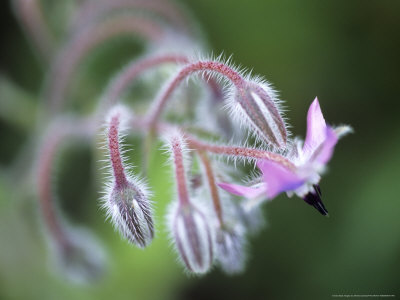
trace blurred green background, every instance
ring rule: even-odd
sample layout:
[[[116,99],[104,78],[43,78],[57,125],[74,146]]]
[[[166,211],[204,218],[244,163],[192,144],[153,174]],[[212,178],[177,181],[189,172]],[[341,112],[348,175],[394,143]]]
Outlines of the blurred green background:
[[[231,299],[329,299],[335,294],[387,294],[400,296],[400,201],[399,193],[400,161],[399,75],[400,69],[400,0],[332,0],[326,1],[248,0],[190,0],[182,1],[199,23],[215,53],[233,54],[233,61],[264,76],[276,86],[289,109],[287,113],[296,135],[304,136],[307,107],[317,95],[327,121],[334,124],[351,124],[356,132],[339,143],[327,174],[321,182],[325,202],[331,218],[324,218],[299,199],[282,196],[262,207],[269,226],[250,240],[248,268],[241,276],[227,276],[216,270],[201,278],[187,277],[177,263],[162,225],[165,206],[170,200],[172,191],[168,179],[168,168],[160,166],[165,158],[155,152],[149,176],[156,195],[158,234],[150,248],[142,251],[128,245],[114,233],[110,224],[105,222],[97,201],[101,187],[94,173],[96,166],[91,146],[76,145],[67,148],[60,164],[58,184],[61,206],[70,220],[91,227],[105,245],[110,259],[107,275],[99,282],[92,285],[71,285],[52,272],[47,259],[47,249],[33,192],[24,197],[15,196],[27,186],[8,171],[24,144],[31,136],[35,115],[31,113],[24,115],[14,111],[14,115],[0,114],[0,299]],[[1,40],[0,55],[0,109],[4,109],[11,97],[20,97],[26,112],[33,112],[38,101],[46,68],[41,67],[15,19],[7,1],[0,3]],[[133,42],[118,41],[119,55],[99,66],[104,57],[111,57],[112,50],[104,49],[88,62],[86,70],[79,75],[86,82],[95,81],[87,95],[98,95],[110,75],[139,51]]]

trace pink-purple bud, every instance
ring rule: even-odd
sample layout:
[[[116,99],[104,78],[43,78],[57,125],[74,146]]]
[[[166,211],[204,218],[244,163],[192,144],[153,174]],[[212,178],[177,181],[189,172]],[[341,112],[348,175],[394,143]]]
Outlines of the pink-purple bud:
[[[242,123],[252,130],[253,130],[257,137],[279,148],[283,148],[286,146],[287,138],[286,126],[282,117],[279,111],[277,103],[274,100],[273,92],[266,86],[261,85],[251,82],[247,82],[244,87],[236,91],[233,112],[237,114],[237,118],[242,121]]]
[[[181,259],[186,268],[191,272],[198,274],[206,273],[211,267],[213,263],[213,246],[211,232],[206,217],[198,208],[191,204],[178,204],[173,207],[172,214],[171,231],[176,248]]]

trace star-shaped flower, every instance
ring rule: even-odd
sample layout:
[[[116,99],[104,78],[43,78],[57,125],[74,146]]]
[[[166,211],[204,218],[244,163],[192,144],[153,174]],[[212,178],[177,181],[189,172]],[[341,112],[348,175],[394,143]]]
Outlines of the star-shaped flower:
[[[299,140],[295,140],[289,153],[286,157],[282,157],[282,162],[275,160],[263,159],[257,160],[257,165],[262,173],[262,182],[249,187],[234,184],[220,183],[220,187],[233,194],[250,198],[258,198],[265,194],[269,200],[283,192],[287,192],[289,196],[295,194],[304,199],[305,202],[315,207],[322,215],[328,215],[327,211],[321,200],[321,192],[318,184],[321,178],[321,174],[325,171],[327,165],[333,154],[334,148],[340,137],[352,130],[347,126],[342,126],[334,128],[327,125],[324,118],[317,97],[309,107],[307,119],[307,132],[305,142]]]

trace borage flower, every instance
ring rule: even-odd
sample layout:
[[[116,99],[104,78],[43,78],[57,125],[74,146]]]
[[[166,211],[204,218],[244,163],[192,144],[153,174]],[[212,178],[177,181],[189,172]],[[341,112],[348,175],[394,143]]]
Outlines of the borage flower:
[[[292,148],[287,157],[282,157],[282,161],[263,159],[258,160],[257,165],[262,173],[262,181],[255,185],[249,187],[233,184],[223,183],[219,183],[220,187],[233,194],[250,198],[258,198],[266,194],[268,199],[272,199],[282,192],[286,192],[290,196],[295,194],[304,199],[305,202],[315,207],[322,215],[329,215],[321,199],[321,192],[318,184],[329,160],[331,159],[335,145],[340,137],[352,130],[347,126],[342,126],[334,128],[326,125],[325,120],[321,111],[317,97],[309,107],[307,119],[307,135],[304,143],[297,139],[293,144]]]

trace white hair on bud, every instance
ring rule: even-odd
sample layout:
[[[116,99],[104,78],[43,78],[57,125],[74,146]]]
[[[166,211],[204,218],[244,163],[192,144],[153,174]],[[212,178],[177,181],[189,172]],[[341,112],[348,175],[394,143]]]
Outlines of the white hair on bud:
[[[222,103],[235,97],[236,89],[237,89],[232,82],[227,76],[222,74],[216,70],[205,69],[203,70],[198,70],[191,72],[185,76],[184,80],[187,86],[190,80],[199,81],[199,79],[202,81],[207,80],[211,77],[214,78],[222,89],[223,99]],[[232,57],[224,58],[222,54],[217,57],[212,54],[208,57],[198,53],[192,55],[188,55],[188,65],[203,62],[212,62],[222,64],[236,72],[245,82],[249,75],[246,75],[248,71],[239,67],[236,67],[231,63]],[[180,69],[166,82],[160,90],[156,99],[160,99],[161,95],[165,95],[170,88],[174,83],[177,77],[182,69]],[[179,98],[176,93],[181,90],[179,87],[176,87],[170,96],[171,100]],[[159,104],[156,100],[150,110],[156,111]],[[179,109],[182,105],[175,105],[175,109]],[[238,127],[234,126],[236,132]],[[240,135],[235,133],[236,137]]]
[[[169,206],[166,220],[170,238],[171,244],[178,255],[178,260],[185,268],[186,274],[195,275],[202,275],[211,270],[214,259],[214,242],[213,232],[208,224],[210,224],[206,208],[198,201],[193,201],[197,204],[191,204],[187,207],[182,207],[177,201],[173,201]],[[195,244],[191,238],[197,239]],[[187,221],[193,221],[193,224]]]
[[[213,242],[212,233],[208,223],[208,213],[205,213],[206,206],[203,208],[200,202],[196,200],[193,205],[191,200],[184,198],[174,202],[170,207],[167,217],[167,221],[174,247],[179,255],[181,263],[186,267],[187,271],[196,274],[204,274],[210,269],[213,262]],[[178,190],[180,188],[179,184],[184,184],[188,194],[187,197],[193,198],[192,190],[188,181],[189,177],[189,160],[186,140],[183,135],[179,130],[173,129],[164,134],[163,138],[167,145],[167,150],[171,155],[171,161],[175,169],[175,156],[180,154],[175,151],[179,151],[182,156],[185,178],[185,182],[178,183],[178,177],[175,181]]]
[[[212,202],[210,199],[210,192],[208,184],[203,184],[202,188],[197,193],[197,203],[202,204],[208,211],[208,217],[213,230],[214,244],[216,252],[216,260],[225,273],[230,274],[235,274],[240,273],[244,270],[247,257],[246,249],[247,245],[246,235],[248,226],[256,224],[250,224],[246,217],[248,217],[239,204],[234,201],[233,196],[224,191],[219,188],[219,199],[221,207],[223,224],[220,223]],[[221,172],[223,169],[218,168],[214,168],[214,177],[227,176]],[[203,166],[202,171],[203,177],[207,176]],[[208,180],[204,177],[204,181]],[[261,221],[259,224],[261,227]]]
[[[284,146],[291,134],[288,129],[287,120],[283,114],[285,110],[282,105],[282,101],[278,97],[277,92],[272,87],[272,85],[260,77],[255,77],[248,74],[245,76],[247,84],[246,85],[251,97],[254,101],[257,108],[262,114],[279,146],[268,139],[268,135],[266,136],[248,114],[238,100],[239,95],[237,89],[232,89],[229,95],[227,95],[225,107],[236,122],[256,139],[256,144],[264,144],[267,140],[267,145],[272,151],[277,152],[285,150]],[[266,106],[264,102],[257,93],[257,88],[261,92],[265,93],[276,110],[281,121],[281,125],[276,123],[276,121],[271,112]],[[282,136],[279,125],[281,126],[285,136]]]
[[[142,249],[149,244],[153,238],[154,232],[152,217],[152,203],[150,199],[152,196],[145,181],[132,173],[132,167],[128,164],[124,155],[127,151],[123,149],[124,129],[127,128],[128,122],[131,116],[128,109],[119,105],[110,110],[107,118],[106,129],[104,132],[106,143],[106,147],[108,150],[108,134],[111,121],[116,115],[119,115],[118,135],[118,139],[120,150],[120,155],[125,175],[127,180],[127,184],[121,187],[117,187],[111,166],[109,150],[107,151],[106,168],[108,177],[101,200],[102,206],[106,213],[107,219],[110,219],[115,229],[120,232],[122,236]]]
[[[226,274],[237,274],[243,272],[245,268],[247,257],[247,253],[246,249],[247,245],[247,241],[245,235],[245,229],[243,225],[238,222],[234,222],[236,223],[227,225],[223,228],[219,228],[217,232],[215,237],[216,253],[216,259],[218,264]]]
[[[108,197],[108,200],[103,205],[107,210],[107,217],[112,221],[114,228],[120,232],[123,237],[140,248],[144,248],[150,244],[154,236],[154,227],[152,219],[152,203],[149,199],[141,182],[135,181],[135,188],[126,187],[121,191],[112,190]],[[130,177],[128,182],[134,182]]]
[[[290,130],[291,126],[288,121],[289,121],[287,115],[286,117],[285,112],[289,110],[288,109],[284,103],[286,103],[284,101],[279,98],[279,93],[274,87],[272,83],[267,81],[267,80],[260,76],[253,76],[253,78],[248,80],[256,84],[266,91],[264,92],[266,92],[270,97],[278,111],[284,123],[288,140],[292,135],[292,134]]]

